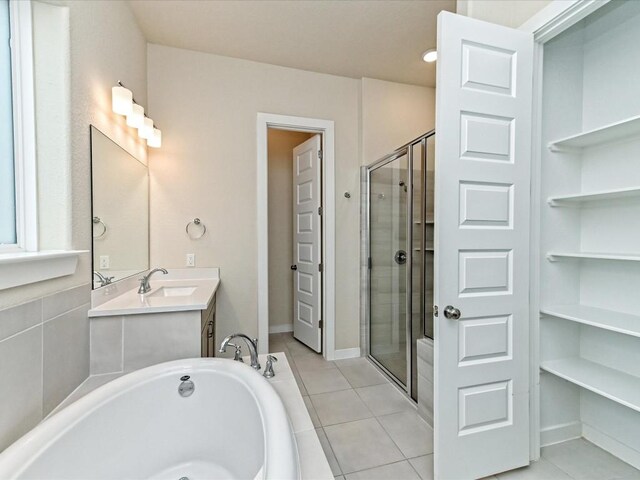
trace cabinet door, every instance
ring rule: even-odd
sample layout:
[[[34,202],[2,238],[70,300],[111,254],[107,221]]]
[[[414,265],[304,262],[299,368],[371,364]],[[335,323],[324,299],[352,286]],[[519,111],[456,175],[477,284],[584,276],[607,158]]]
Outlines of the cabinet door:
[[[434,396],[435,474],[438,479],[463,479],[478,478],[529,464],[529,261],[531,124],[533,41],[531,34],[442,11],[438,18],[438,56],[436,122],[435,302],[440,311],[435,321]]]

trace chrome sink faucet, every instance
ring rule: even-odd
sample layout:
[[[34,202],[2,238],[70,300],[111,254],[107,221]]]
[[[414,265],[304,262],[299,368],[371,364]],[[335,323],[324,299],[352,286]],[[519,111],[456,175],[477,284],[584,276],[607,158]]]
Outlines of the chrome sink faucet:
[[[101,287],[111,284],[114,278],[115,277],[110,277],[102,275],[100,272],[96,271],[95,270],[92,274],[98,278],[98,281]]]
[[[257,349],[257,339],[253,340],[245,334],[237,333],[228,336],[224,339],[219,349],[219,353],[225,353],[227,346],[231,345],[230,342],[235,338],[242,338],[248,346],[250,352],[251,362],[251,367],[259,371],[261,367],[259,363]]]
[[[138,290],[138,294],[144,294],[148,293],[151,289],[150,283],[149,282],[150,278],[153,274],[157,272],[161,272],[166,275],[168,272],[165,268],[156,268],[151,270],[148,274],[140,278],[140,286]]]

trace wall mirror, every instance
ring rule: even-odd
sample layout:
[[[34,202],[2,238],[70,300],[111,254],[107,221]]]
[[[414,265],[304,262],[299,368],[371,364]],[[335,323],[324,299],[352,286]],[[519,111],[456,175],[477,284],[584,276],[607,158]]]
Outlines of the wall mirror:
[[[148,269],[149,265],[149,176],[147,166],[130,154],[92,125],[90,129],[91,143],[92,196],[92,252],[93,288],[98,288]]]

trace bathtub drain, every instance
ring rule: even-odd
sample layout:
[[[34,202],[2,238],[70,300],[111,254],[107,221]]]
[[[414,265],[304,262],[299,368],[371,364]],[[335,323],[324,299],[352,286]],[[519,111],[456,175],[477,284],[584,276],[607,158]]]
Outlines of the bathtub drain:
[[[181,382],[178,389],[180,396],[185,397],[189,397],[194,393],[195,387],[194,383],[190,380],[190,376],[186,375],[180,378]],[[182,480],[184,479],[179,479]]]

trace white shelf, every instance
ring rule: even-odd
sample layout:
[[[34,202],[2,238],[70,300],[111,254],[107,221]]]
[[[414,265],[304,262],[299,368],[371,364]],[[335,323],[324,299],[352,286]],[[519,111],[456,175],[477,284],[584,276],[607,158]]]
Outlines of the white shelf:
[[[640,261],[640,254],[612,254],[606,253],[584,252],[549,252],[547,255],[547,259],[551,262],[564,259],[589,259],[602,260],[625,261]]]
[[[625,120],[607,125],[599,128],[553,141],[549,145],[550,151],[560,151],[566,149],[574,149],[594,146],[627,138],[636,135],[640,135],[640,116],[636,116]]]
[[[541,312],[547,315],[595,327],[637,337],[640,337],[640,315],[634,315],[598,308],[575,304],[573,305],[556,305],[543,308]]]
[[[640,412],[640,378],[581,358],[569,358],[557,360],[541,362],[541,369],[620,404]]]
[[[572,205],[598,201],[624,199],[638,197],[640,197],[640,187],[629,187],[631,188],[616,189],[590,193],[550,197],[547,202],[552,206],[561,206],[567,204]]]

